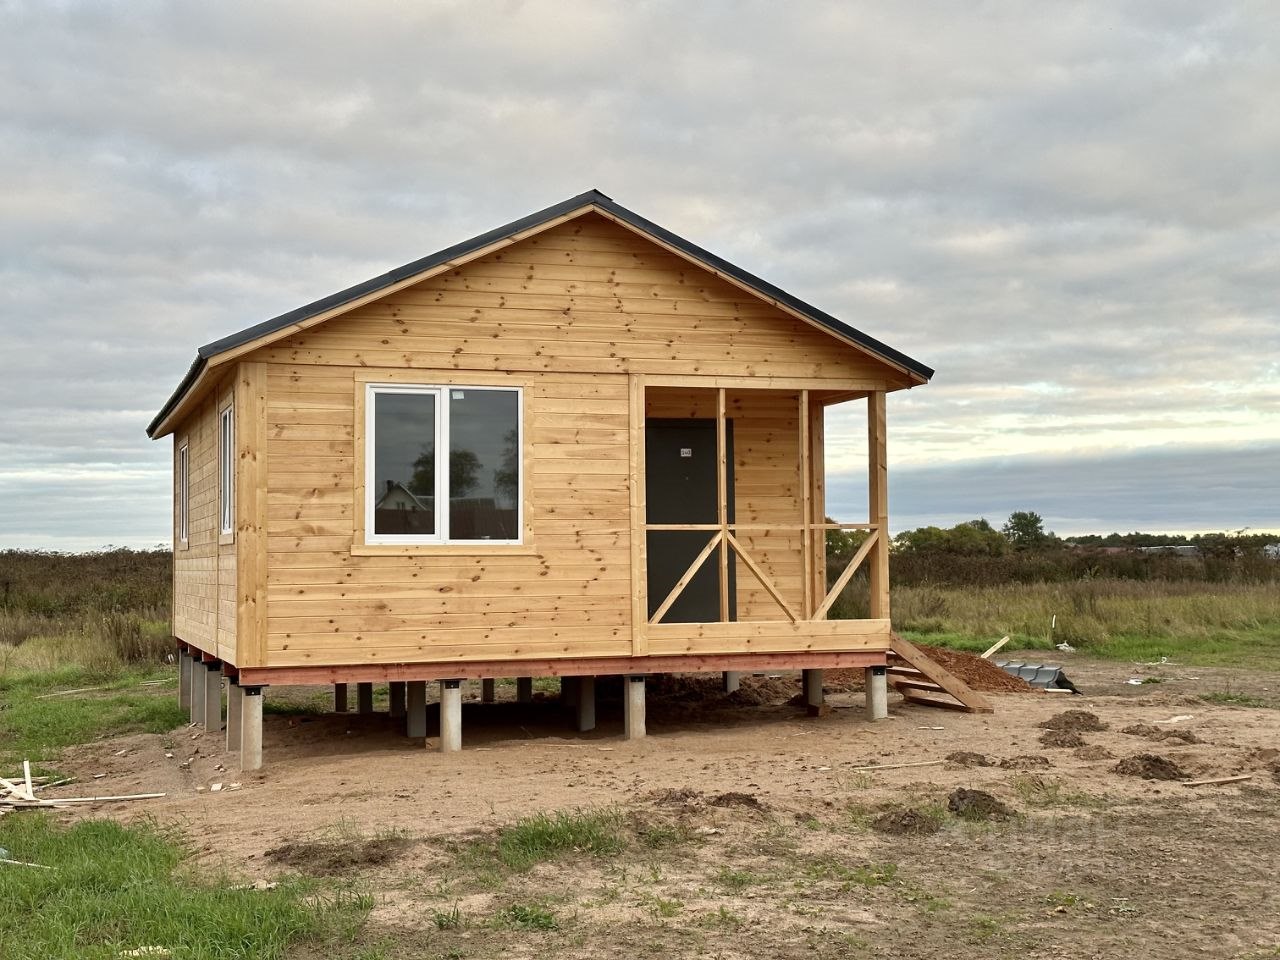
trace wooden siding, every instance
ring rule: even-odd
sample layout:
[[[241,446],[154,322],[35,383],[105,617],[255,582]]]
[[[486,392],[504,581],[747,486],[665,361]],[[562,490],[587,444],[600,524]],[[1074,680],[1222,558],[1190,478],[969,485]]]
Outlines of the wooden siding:
[[[784,377],[817,390],[883,389],[904,383],[900,372],[717,279],[594,214],[583,217],[247,355],[245,361],[264,364],[266,475],[265,528],[266,616],[265,664],[272,667],[462,660],[625,656],[632,653],[631,508],[628,480],[631,429],[628,373],[714,377],[757,377],[762,387]],[[526,543],[516,547],[413,548],[393,554],[360,549],[357,514],[358,391],[369,381],[512,385],[524,388],[525,427]],[[733,391],[728,399],[734,423],[738,521],[799,523],[803,509],[798,462],[798,392]],[[799,610],[802,600],[799,530],[781,534],[742,534],[743,543]],[[741,619],[781,620],[783,613],[740,564],[738,582]],[[834,632],[822,627],[823,649],[839,648]]]
[[[236,565],[235,544],[219,536],[218,412],[230,398],[230,384],[223,384],[201,403],[179,427],[174,436],[174,457],[184,441],[188,443],[189,496],[188,539],[185,548],[177,539],[177,504],[174,510],[174,570],[173,635],[209,654],[234,662],[236,637],[235,595],[236,585]]]

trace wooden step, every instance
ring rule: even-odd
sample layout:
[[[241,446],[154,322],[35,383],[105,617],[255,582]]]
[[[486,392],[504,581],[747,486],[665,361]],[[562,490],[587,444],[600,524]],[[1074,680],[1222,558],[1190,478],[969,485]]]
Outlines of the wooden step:
[[[904,690],[915,690],[926,691],[936,693],[946,693],[943,687],[935,683],[928,681],[904,680],[894,680],[893,685],[901,692]]]
[[[890,644],[894,662],[901,660],[915,668],[938,688],[922,687],[918,681],[910,680],[894,681],[895,688],[907,687],[900,691],[907,700],[924,705],[963,710],[970,712],[991,713],[994,709],[985,698],[909,642],[892,632]],[[948,701],[920,696],[912,691],[922,689],[929,693],[943,692],[957,702]]]
[[[912,667],[907,667],[891,666],[887,668],[887,674],[892,677],[919,678],[924,677],[924,674]]]
[[[936,699],[919,695],[914,693],[904,692],[903,696],[904,700],[912,704],[966,712],[974,712],[970,707],[958,701]]]

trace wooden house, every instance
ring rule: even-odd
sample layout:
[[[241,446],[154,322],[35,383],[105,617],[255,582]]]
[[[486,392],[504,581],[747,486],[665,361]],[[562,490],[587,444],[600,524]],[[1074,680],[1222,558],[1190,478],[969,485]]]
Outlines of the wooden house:
[[[441,746],[460,745],[460,682],[469,678],[559,676],[577,701],[581,727],[594,724],[594,677],[626,675],[627,735],[642,736],[646,673],[805,669],[811,696],[819,698],[822,668],[867,667],[881,705],[890,655],[885,409],[887,394],[928,382],[930,368],[591,191],[200,348],[196,361],[147,430],[174,443],[174,634],[183,653],[183,695],[197,721],[221,725],[221,684],[228,680],[228,739],[250,769],[261,761],[261,689],[272,684],[334,684],[340,701],[354,682],[367,709],[374,683],[386,683],[411,735],[425,733],[426,682],[440,681]],[[846,570],[825,568],[824,409],[854,399],[867,407],[869,511],[854,527],[868,534]],[[831,620],[826,614],[856,569],[866,564],[870,580],[869,618]]]

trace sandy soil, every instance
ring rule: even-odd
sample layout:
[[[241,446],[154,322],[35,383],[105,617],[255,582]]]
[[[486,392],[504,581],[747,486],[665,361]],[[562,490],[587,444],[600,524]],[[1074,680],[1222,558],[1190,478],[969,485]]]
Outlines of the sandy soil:
[[[905,705],[892,695],[890,720],[869,723],[857,692],[831,693],[832,714],[813,719],[786,702],[797,681],[744,681],[748,696],[725,698],[711,679],[650,700],[647,740],[622,741],[620,704],[603,688],[598,731],[579,736],[553,695],[526,705],[465,703],[463,753],[447,756],[403,738],[385,715],[267,715],[265,770],[241,777],[221,740],[192,729],[106,741],[74,750],[61,764],[94,786],[95,794],[167,791],[163,800],[93,810],[93,815],[152,816],[184,825],[204,858],[261,879],[288,869],[265,851],[318,840],[352,844],[348,875],[361,878],[379,897],[365,939],[387,938],[392,956],[534,956],[553,944],[564,956],[599,957],[618,952],[731,957],[852,956],[953,957],[1263,957],[1280,950],[1280,911],[1275,893],[1280,852],[1280,676],[1209,668],[1143,667],[1072,659],[1067,672],[1086,695],[996,694],[994,716],[968,715]],[[684,839],[676,846],[632,849],[613,860],[571,858],[494,882],[459,868],[456,846],[535,812],[591,807],[618,808],[637,837],[661,828]],[[1194,778],[1253,774],[1237,784],[1191,787],[1117,773],[1119,761],[1145,754],[1157,755]],[[986,791],[1016,812],[1010,820],[973,824],[946,812],[947,797],[959,787]],[[1046,746],[1041,724],[1068,709],[1090,711],[1108,728],[1079,734],[1084,746]],[[493,920],[505,905],[541,903],[559,919],[556,932],[508,928]],[[927,835],[893,836],[874,829],[876,816],[921,810],[942,828]],[[457,906],[465,920],[460,928],[436,929],[432,912]],[[1252,696],[1268,706],[1242,707],[1204,701],[1202,694]],[[363,859],[359,843],[394,833],[396,845]],[[268,691],[273,700],[304,698],[315,691]],[[860,766],[942,762],[873,772]],[[1165,730],[1187,731],[1192,742],[1154,736]],[[1135,686],[1123,681],[1144,675],[1165,681]],[[966,763],[945,759],[959,751],[981,756]],[[1142,723],[1146,735],[1121,731]]]

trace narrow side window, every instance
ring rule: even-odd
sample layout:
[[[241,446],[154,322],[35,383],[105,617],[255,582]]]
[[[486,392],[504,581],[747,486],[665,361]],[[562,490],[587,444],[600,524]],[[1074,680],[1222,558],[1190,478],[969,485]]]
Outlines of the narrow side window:
[[[188,542],[189,534],[189,445],[185,440],[178,449],[177,468],[176,501],[176,527],[177,539],[182,546]]]
[[[234,530],[234,426],[233,407],[229,406],[220,413],[219,450],[219,488],[220,534],[231,534]]]

